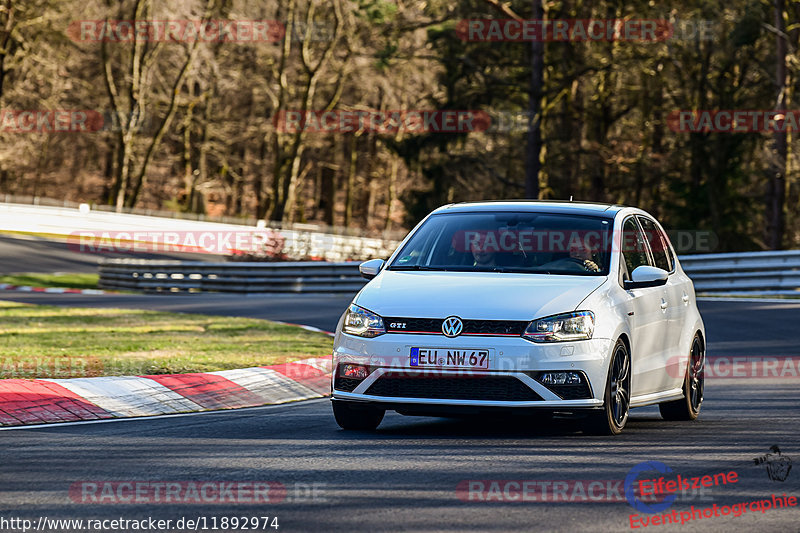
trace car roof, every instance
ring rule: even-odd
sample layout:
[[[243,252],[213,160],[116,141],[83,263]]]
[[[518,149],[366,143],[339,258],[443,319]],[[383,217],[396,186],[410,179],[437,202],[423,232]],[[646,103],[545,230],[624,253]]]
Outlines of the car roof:
[[[613,218],[620,211],[627,207],[621,205],[571,201],[529,200],[504,200],[496,201],[466,202],[446,205],[436,209],[433,213],[490,212],[530,212],[560,214],[591,215],[606,218]]]

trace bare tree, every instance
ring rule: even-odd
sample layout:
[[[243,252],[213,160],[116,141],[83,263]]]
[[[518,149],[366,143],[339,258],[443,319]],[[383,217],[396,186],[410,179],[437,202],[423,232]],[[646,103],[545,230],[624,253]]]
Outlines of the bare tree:
[[[542,167],[541,160],[541,152],[543,145],[541,130],[542,100],[544,81],[544,44],[543,39],[532,39],[531,44],[531,66],[530,85],[528,91],[528,129],[526,141],[525,162],[525,198],[539,198],[539,176]],[[499,11],[505,16],[517,21],[523,21],[522,17],[512,10],[508,3],[502,3],[498,0],[483,0],[488,4]],[[542,0],[532,0],[532,16],[534,20],[544,20],[544,14]]]
[[[343,20],[341,0],[332,0],[333,30],[332,38],[324,42],[318,56],[318,60],[314,58],[314,45],[316,41],[311,39],[317,6],[316,2],[311,1],[307,7],[304,20],[305,33],[299,45],[300,72],[294,84],[290,84],[290,70],[289,60],[292,53],[292,39],[298,19],[297,0],[289,0],[286,33],[281,51],[278,69],[279,86],[273,102],[274,113],[286,112],[291,104],[299,104],[298,110],[304,117],[307,112],[314,111],[313,107],[319,83],[341,39]],[[302,127],[293,132],[273,132],[272,143],[274,163],[273,174],[272,208],[270,214],[271,220],[287,220],[291,214],[291,208],[286,208],[294,203],[297,180],[300,173],[303,154],[305,150],[306,133]],[[293,101],[290,85],[300,85],[299,95]],[[341,84],[343,77],[341,71],[336,77],[335,85]],[[335,102],[333,99],[324,109],[329,111]]]
[[[778,129],[774,134],[774,148],[770,162],[769,179],[767,193],[767,243],[770,249],[777,250],[782,248],[785,223],[784,206],[786,194],[787,150],[787,133],[785,129]],[[775,68],[775,84],[777,93],[775,109],[784,117],[787,109],[787,90],[788,92],[786,63],[787,53],[787,40],[785,19],[785,0],[774,0],[774,15],[776,39]]]
[[[185,55],[171,84],[166,112],[154,135],[146,141],[143,155],[136,152],[136,145],[143,122],[149,111],[148,107],[154,98],[155,87],[150,84],[162,42],[151,43],[148,39],[133,39],[127,70],[123,73],[116,73],[109,53],[107,40],[103,40],[101,48],[106,90],[119,124],[119,129],[117,141],[120,147],[112,194],[117,211],[135,206],[146,183],[149,165],[164,136],[171,126],[178,109],[180,95],[188,74],[196,58],[201,42],[198,37],[186,45]],[[151,0],[136,0],[133,9],[133,20],[152,19]],[[211,18],[214,0],[206,0],[202,25]],[[127,95],[123,97],[120,87],[127,85]],[[138,169],[133,168],[138,161]]]

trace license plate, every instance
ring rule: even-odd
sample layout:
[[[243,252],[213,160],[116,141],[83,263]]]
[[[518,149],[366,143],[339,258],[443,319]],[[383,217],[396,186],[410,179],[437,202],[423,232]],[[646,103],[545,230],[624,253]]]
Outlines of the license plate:
[[[415,367],[432,367],[441,368],[445,367],[456,368],[473,368],[488,369],[489,365],[489,351],[477,349],[459,349],[427,348],[413,347],[410,351],[410,366]]]

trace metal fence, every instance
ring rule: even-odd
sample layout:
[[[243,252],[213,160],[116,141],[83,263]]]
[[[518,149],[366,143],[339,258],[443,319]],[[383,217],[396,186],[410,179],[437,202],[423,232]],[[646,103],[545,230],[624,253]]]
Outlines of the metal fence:
[[[800,250],[760,252],[692,255],[680,257],[681,264],[694,283],[696,291],[700,293],[722,293],[793,294],[800,295]]]
[[[202,262],[156,261],[121,259],[103,261],[99,267],[100,276],[99,287],[105,289],[138,290],[148,292],[201,292],[212,291],[242,293],[356,293],[366,282],[359,274],[356,262],[335,263],[315,262],[291,262],[279,263],[245,262],[212,263]]]
[[[244,262],[215,263],[119,259],[103,261],[100,265],[100,288],[138,290],[151,292],[210,291],[249,293],[264,292],[329,292],[350,293],[358,291],[365,283],[358,271],[358,262],[329,263],[323,262],[301,262],[279,263]],[[698,293],[761,294],[800,294],[800,250],[794,251],[693,255],[680,257],[683,268],[692,279]]]

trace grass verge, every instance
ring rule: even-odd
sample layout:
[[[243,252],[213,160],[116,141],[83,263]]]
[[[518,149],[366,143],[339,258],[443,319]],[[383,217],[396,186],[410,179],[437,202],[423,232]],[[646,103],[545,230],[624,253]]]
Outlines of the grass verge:
[[[331,355],[332,339],[327,335],[259,319],[172,313],[140,310],[54,307],[0,301],[0,378],[54,378],[121,375],[163,374],[213,371],[276,364],[298,359]]]
[[[51,274],[29,273],[0,275],[0,283],[4,283],[19,286],[52,287],[82,289],[96,289],[98,284],[99,275],[92,273],[61,273]]]

